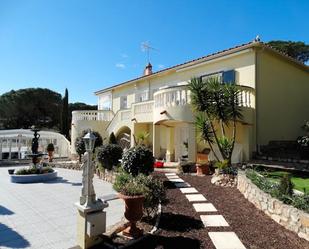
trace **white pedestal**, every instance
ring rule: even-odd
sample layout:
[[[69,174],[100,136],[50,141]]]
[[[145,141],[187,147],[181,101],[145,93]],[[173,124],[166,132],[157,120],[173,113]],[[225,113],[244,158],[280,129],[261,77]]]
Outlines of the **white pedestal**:
[[[84,206],[77,203],[75,204],[78,210],[77,219],[77,243],[80,248],[85,249],[89,248],[94,245],[99,243],[103,240],[99,236],[106,231],[106,212],[102,210],[109,205],[100,201],[99,201],[90,207]]]

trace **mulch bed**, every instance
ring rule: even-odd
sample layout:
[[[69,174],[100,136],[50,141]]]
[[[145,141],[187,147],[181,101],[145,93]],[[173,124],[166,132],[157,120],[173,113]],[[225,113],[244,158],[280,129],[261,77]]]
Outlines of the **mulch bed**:
[[[159,175],[165,182],[167,189],[167,196],[168,202],[162,206],[162,214],[159,226],[159,230],[153,235],[147,235],[140,240],[125,245],[120,242],[118,248],[163,249],[195,249],[200,248],[215,249],[215,248],[207,232],[222,231],[234,231],[247,249],[309,249],[309,242],[300,238],[294,233],[282,227],[245,199],[241,193],[235,188],[227,188],[213,185],[210,181],[211,176],[200,177],[187,175],[179,176],[184,180],[189,183],[208,199],[219,211],[214,214],[222,214],[231,227],[221,227],[205,228],[201,221],[198,213],[194,210],[193,206],[181,192],[170,182],[163,175]],[[101,245],[94,248],[117,248],[115,247],[105,247]]]
[[[204,248],[213,249],[215,248],[208,235],[208,232],[217,231],[232,231],[236,233],[247,249],[283,249],[309,248],[309,242],[300,238],[294,233],[285,229],[270,218],[245,199],[241,193],[235,188],[226,188],[214,185],[210,183],[211,176],[200,177],[186,175],[180,177],[184,180],[189,183],[208,199],[218,210],[217,214],[222,214],[231,227],[209,228],[204,228],[198,214],[194,209],[192,204],[186,199],[185,195],[181,193],[179,189],[175,189],[172,184],[168,183],[169,188],[167,193],[169,201],[163,208],[163,213],[160,224],[160,230],[156,235],[170,239],[176,243],[170,247],[164,246],[160,248]]]

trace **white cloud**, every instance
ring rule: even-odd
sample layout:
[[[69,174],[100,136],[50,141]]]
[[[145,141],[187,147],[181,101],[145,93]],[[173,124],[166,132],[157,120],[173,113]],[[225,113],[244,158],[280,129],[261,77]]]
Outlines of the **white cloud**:
[[[158,69],[162,69],[165,68],[165,65],[161,64],[158,64],[157,68],[158,66]]]
[[[129,56],[127,54],[123,53],[121,55],[122,58],[128,58]]]
[[[116,63],[116,65],[115,65],[117,68],[124,69],[126,68],[126,65],[122,63]]]

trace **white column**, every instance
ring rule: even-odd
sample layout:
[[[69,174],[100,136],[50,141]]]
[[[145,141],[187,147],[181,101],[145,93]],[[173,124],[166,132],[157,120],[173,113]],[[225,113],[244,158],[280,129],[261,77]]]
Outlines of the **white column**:
[[[175,161],[174,160],[175,155],[174,142],[174,128],[172,127],[168,127],[167,130],[167,138],[166,136],[167,145],[166,158],[167,162]]]
[[[196,133],[195,124],[188,124],[188,157],[189,161],[191,161],[195,162],[196,160],[197,147],[196,142]]]
[[[11,160],[11,152],[12,142],[12,138],[9,138],[9,155],[8,159]]]
[[[153,124],[153,153],[154,157],[158,158],[160,155],[160,125],[157,125]]]
[[[21,159],[21,136],[23,135],[19,134],[18,137],[17,141],[18,153],[18,159]]]

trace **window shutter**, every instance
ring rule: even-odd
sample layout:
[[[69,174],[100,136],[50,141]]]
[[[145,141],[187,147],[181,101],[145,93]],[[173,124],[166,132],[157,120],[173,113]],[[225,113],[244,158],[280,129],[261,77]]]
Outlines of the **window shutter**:
[[[235,70],[231,70],[223,72],[223,83],[228,84],[235,84]]]

